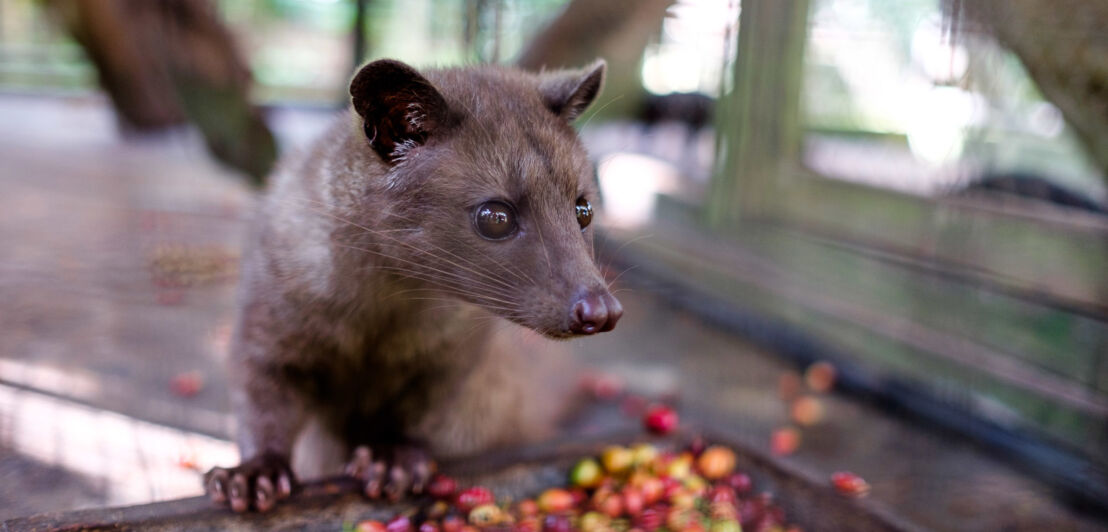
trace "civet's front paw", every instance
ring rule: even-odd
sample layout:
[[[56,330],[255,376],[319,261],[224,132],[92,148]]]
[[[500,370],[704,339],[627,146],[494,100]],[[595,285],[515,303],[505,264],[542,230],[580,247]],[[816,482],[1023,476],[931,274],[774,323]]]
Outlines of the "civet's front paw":
[[[270,510],[277,502],[290,496],[296,481],[285,457],[270,452],[255,456],[236,467],[229,468],[215,467],[204,476],[205,489],[212,502],[218,505],[230,507],[233,511],[240,513],[252,510],[262,512]]]
[[[352,458],[346,468],[346,473],[362,482],[364,494],[375,499],[384,497],[395,502],[407,494],[421,494],[426,488],[437,467],[426,450],[417,446],[398,446],[379,448],[375,451],[366,446],[360,446],[355,449]]]

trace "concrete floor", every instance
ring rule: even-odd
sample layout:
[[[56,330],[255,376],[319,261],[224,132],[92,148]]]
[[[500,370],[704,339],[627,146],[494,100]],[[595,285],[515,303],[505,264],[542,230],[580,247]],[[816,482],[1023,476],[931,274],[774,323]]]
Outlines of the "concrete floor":
[[[117,139],[111,115],[99,99],[57,100],[6,96],[0,102],[0,286],[0,519],[38,512],[146,502],[199,494],[199,472],[214,464],[234,462],[236,452],[228,442],[227,387],[221,368],[226,353],[238,251],[251,194],[232,174],[211,163],[191,135],[184,133],[127,142]],[[966,443],[926,431],[864,405],[833,395],[823,397],[827,421],[805,430],[799,452],[783,459],[821,479],[842,468],[856,471],[873,484],[872,498],[922,527],[939,530],[1101,530],[1107,528],[1072,513],[1036,483]],[[689,411],[714,414],[707,420],[741,433],[753,446],[767,450],[770,431],[788,423],[785,405],[776,396],[777,381],[789,368],[778,359],[669,305],[646,285],[620,285],[626,314],[617,331],[572,343],[581,363],[621,377],[632,390],[651,395],[672,395]],[[185,375],[200,387],[187,395],[171,383]],[[600,432],[615,427],[587,425],[577,430]],[[294,144],[305,135],[289,135],[285,141]]]

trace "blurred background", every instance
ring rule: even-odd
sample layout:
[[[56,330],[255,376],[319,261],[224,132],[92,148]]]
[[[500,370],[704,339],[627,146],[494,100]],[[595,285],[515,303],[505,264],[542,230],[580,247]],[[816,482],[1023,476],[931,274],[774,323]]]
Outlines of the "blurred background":
[[[604,203],[597,252],[627,310],[618,330],[572,343],[593,393],[617,402],[626,419],[584,420],[568,430],[596,434],[637,424],[637,408],[659,396],[679,405],[689,419],[734,431],[751,447],[816,479],[847,468],[869,480],[874,504],[925,530],[1098,530],[1108,511],[1108,2],[1100,0],[169,0],[0,0],[0,515],[2,519],[49,511],[143,503],[200,494],[199,471],[233,462],[224,371],[240,249],[249,210],[277,156],[306,146],[346,104],[347,84],[356,64],[386,56],[420,66],[503,63],[531,69],[580,66],[602,56],[610,67],[606,89],[577,125],[593,158]],[[831,392],[811,377],[813,366],[836,374]]]

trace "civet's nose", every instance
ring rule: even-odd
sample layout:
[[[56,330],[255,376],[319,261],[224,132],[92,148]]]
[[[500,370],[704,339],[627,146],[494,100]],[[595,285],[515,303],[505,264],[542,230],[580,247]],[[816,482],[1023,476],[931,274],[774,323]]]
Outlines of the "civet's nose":
[[[623,310],[619,301],[606,290],[600,293],[589,293],[581,297],[574,305],[571,312],[570,329],[574,334],[592,334],[609,331],[613,329],[621,316]]]

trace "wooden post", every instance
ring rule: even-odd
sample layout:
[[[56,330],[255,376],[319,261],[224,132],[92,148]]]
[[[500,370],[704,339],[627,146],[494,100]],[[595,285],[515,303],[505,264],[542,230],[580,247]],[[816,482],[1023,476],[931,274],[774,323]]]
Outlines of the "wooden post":
[[[765,212],[767,196],[777,193],[780,185],[779,165],[791,163],[798,157],[800,136],[799,107],[809,0],[743,0],[740,17],[739,38],[731,92],[720,97],[720,110],[717,114],[717,129],[721,151],[705,212],[708,223],[717,228],[733,223],[741,216],[757,216]]]
[[[367,12],[369,0],[356,0],[353,33],[353,65],[352,72],[358,69],[365,60],[366,54],[366,32]]]

